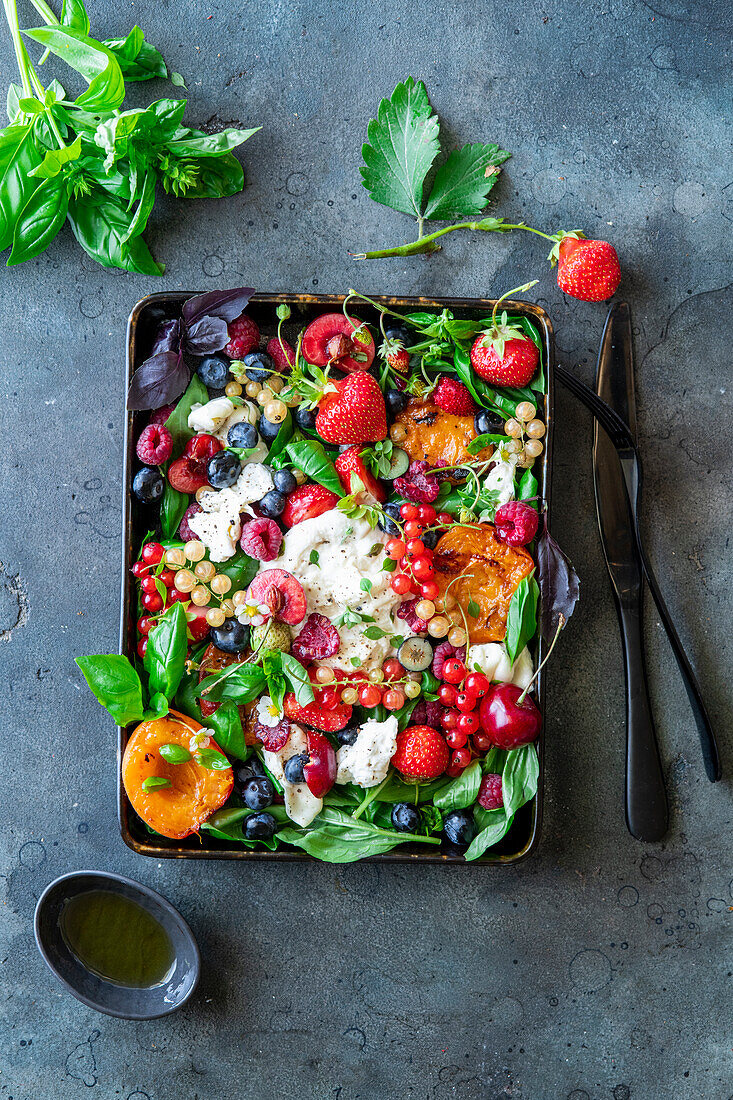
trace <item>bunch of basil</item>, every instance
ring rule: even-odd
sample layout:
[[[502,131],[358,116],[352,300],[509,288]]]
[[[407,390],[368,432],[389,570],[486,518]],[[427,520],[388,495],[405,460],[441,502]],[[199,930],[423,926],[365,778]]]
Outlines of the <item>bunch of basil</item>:
[[[45,0],[31,0],[47,25],[20,32],[15,0],[3,0],[22,83],[10,85],[6,99],[10,125],[0,132],[0,250],[11,248],[8,267],[30,260],[48,248],[67,220],[81,248],[102,265],[150,275],[161,275],[164,267],[153,258],[142,236],[153,208],[159,186],[167,193],[189,198],[212,198],[235,194],[243,188],[243,169],[231,151],[257,131],[229,128],[212,135],[181,125],[187,100],[159,99],[146,108],[120,111],[126,93],[125,83],[169,76],[164,60],[136,25],[124,39],[98,41],[89,37],[90,21],[82,0],[64,0],[60,21]],[[60,57],[86,80],[87,88],[73,100],[57,80],[44,88],[28,55],[24,37],[42,45],[46,50]],[[184,84],[179,74],[169,74],[176,86]]]

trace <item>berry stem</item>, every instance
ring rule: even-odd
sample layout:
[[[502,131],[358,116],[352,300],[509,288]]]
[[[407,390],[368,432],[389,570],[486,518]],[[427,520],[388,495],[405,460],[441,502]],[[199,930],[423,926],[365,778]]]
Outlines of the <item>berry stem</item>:
[[[419,234],[418,239],[410,243],[379,250],[373,250],[357,254],[349,253],[353,259],[359,260],[432,253],[442,247],[434,242],[444,235],[459,230],[494,232],[504,233],[516,230],[524,230],[555,242],[556,237],[522,223],[508,223],[500,218],[486,218],[478,221],[461,222],[443,228],[427,235]]]
[[[562,629],[565,625],[567,620],[562,614],[559,614],[557,630],[547,653],[535,672],[532,678],[520,696],[517,701],[517,705],[521,705],[538,677],[541,670],[547,662],[554,648]]]
[[[385,787],[392,777],[392,770],[390,767],[384,780],[377,786],[370,789],[361,802],[356,808],[351,815],[353,819],[358,819],[366,809],[377,796],[381,790]]]
[[[496,319],[499,307],[502,302],[511,295],[518,293],[523,293],[527,291],[537,284],[539,280],[535,279],[509,291],[504,293],[495,303],[492,314],[492,329],[494,334],[498,334]]]

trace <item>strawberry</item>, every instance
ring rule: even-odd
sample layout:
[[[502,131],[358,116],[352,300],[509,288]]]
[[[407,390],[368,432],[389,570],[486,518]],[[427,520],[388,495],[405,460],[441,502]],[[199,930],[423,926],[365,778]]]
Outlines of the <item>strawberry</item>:
[[[361,446],[355,445],[342,452],[335,460],[335,467],[344,490],[348,496],[360,492],[367,492],[376,502],[383,502],[386,498],[385,490],[377,479],[369,471],[361,456]],[[364,487],[362,491],[352,479],[358,478]]]
[[[380,355],[390,367],[402,374],[406,374],[409,369],[410,356],[400,339],[392,338],[386,338],[379,349]]]
[[[446,412],[457,415],[473,415],[476,410],[476,404],[466,386],[458,380],[444,375],[439,378],[432,395],[432,402]]]
[[[553,238],[556,242],[549,256],[550,262],[558,264],[557,283],[563,292],[575,298],[590,302],[601,302],[611,297],[618,288],[621,274],[618,256],[613,246],[605,241],[587,240],[577,231],[569,233],[561,231]]]
[[[539,361],[539,350],[532,340],[518,327],[507,323],[507,314],[503,313],[499,324],[495,324],[477,337],[471,349],[470,357],[472,367],[479,376],[493,385],[521,387],[526,386],[531,380],[537,369]]]
[[[334,508],[340,497],[320,484],[308,483],[296,489],[289,494],[281,518],[286,527],[290,528],[299,523],[322,514]]]
[[[441,732],[423,724],[408,727],[397,735],[397,747],[391,761],[395,768],[408,780],[413,782],[428,781],[436,778],[444,772],[449,762],[449,750]]]
[[[292,720],[328,732],[336,732],[346,727],[351,719],[353,709],[351,705],[340,702],[340,693],[334,685],[320,686],[315,678],[316,674],[316,666],[311,666],[308,671],[314,693],[314,702],[304,705],[298,703],[294,693],[286,693],[283,704],[285,716]]]
[[[375,378],[364,370],[353,371],[345,380],[333,383],[337,392],[327,394],[321,399],[315,425],[317,433],[327,442],[338,444],[353,444],[383,440],[387,434],[386,408],[383,395]]]

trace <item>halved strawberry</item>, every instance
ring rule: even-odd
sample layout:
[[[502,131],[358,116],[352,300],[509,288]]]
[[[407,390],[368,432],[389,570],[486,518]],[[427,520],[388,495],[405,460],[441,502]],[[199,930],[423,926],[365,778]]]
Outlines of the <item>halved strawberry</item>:
[[[281,516],[282,521],[286,527],[290,528],[308,519],[314,518],[336,507],[339,499],[337,495],[325,487],[315,483],[309,483],[296,489],[288,495],[284,511]]]
[[[353,318],[355,325],[342,313],[328,313],[320,316],[310,323],[304,332],[302,346],[302,353],[307,362],[322,367],[331,363],[339,369],[348,373],[358,370],[367,370],[374,360],[375,350],[374,341],[367,327],[359,322],[358,318]]]
[[[327,442],[339,444],[358,444],[383,440],[387,434],[387,421],[384,397],[376,380],[367,371],[359,370],[352,373],[344,380],[334,383],[337,392],[329,392],[321,399],[316,420],[316,431]]]
[[[330,709],[324,708],[321,698],[321,692],[316,689],[314,702],[306,705],[301,705],[297,703],[294,693],[286,693],[284,700],[284,714],[292,720],[326,732],[336,732],[346,727],[350,722],[353,709],[351,705],[340,703]]]
[[[386,498],[386,492],[376,477],[370,472],[361,456],[361,449],[360,445],[354,445],[341,453],[335,460],[335,467],[344,490],[347,495],[355,494],[358,490],[358,484],[351,484],[354,476],[359,479],[364,487],[364,491],[372,497],[376,502],[383,502]]]

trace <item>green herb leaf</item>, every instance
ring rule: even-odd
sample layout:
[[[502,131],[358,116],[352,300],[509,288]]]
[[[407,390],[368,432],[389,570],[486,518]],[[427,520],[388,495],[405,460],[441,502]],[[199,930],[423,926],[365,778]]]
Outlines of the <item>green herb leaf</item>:
[[[161,502],[160,515],[162,533],[164,538],[169,539],[175,535],[185,512],[189,504],[188,494],[182,493],[172,487],[166,477],[163,497]]]
[[[170,788],[172,785],[170,778],[158,776],[148,776],[141,784],[143,790],[147,792],[156,789]]]
[[[61,18],[61,24],[86,35],[90,28],[90,20],[85,7],[83,0],[63,0]]]
[[[348,863],[390,850],[402,843],[414,841],[425,843],[438,843],[437,839],[409,833],[401,833],[379,827],[361,818],[355,819],[340,809],[328,806],[323,809],[307,832],[292,827],[280,830],[278,834],[280,840],[301,848],[317,859],[331,863]]]
[[[167,743],[159,746],[158,753],[169,763],[174,764],[179,764],[184,763],[192,759],[192,753],[184,746],[177,743]]]
[[[467,607],[467,612],[471,617],[475,619],[479,616],[480,612],[480,608],[477,602],[472,598],[470,598]]]
[[[314,701],[314,692],[308,674],[299,661],[289,653],[281,652],[282,670],[294,694],[299,705],[307,705]]]
[[[29,29],[21,32],[27,37],[46,47],[77,71],[90,83],[111,65],[121,74],[117,60],[113,52],[97,41],[88,37],[86,33],[67,26],[54,25]]]
[[[470,455],[475,455],[489,445],[504,443],[508,442],[510,437],[502,434],[490,433],[486,433],[476,437],[467,445],[466,449]]]
[[[142,697],[142,685],[138,674],[131,664],[127,657],[116,655],[93,655],[76,658],[76,662],[95,697],[110,714],[118,725],[123,727],[134,721],[142,721],[144,712]]]
[[[166,421],[165,426],[171,432],[173,446],[172,455],[173,459],[179,457],[189,439],[195,434],[188,426],[188,418],[194,404],[205,404],[208,400],[208,393],[198,374],[194,373],[188,386],[184,393],[178,401],[175,408]]]
[[[378,626],[372,625],[366,628],[363,633],[364,637],[370,640],[378,640],[388,636],[388,633]]]
[[[117,268],[148,275],[162,275],[164,268],[154,260],[142,238],[136,237],[130,241],[124,240],[131,218],[121,203],[111,198],[97,194],[83,199],[71,199],[69,206],[68,218],[77,241],[91,257],[104,266]]]
[[[128,81],[142,81],[154,78],[166,78],[167,68],[161,53],[153,46],[145,41],[143,33],[139,27],[135,25],[125,39],[105,40],[104,45],[112,51],[116,56],[123,74]]]
[[[534,637],[537,629],[537,605],[539,593],[539,587],[533,576],[522,580],[513,594],[508,611],[505,643],[509,659],[513,663],[529,641]]]
[[[340,497],[344,495],[343,490],[334,465],[325,450],[323,444],[313,440],[309,439],[288,443],[285,449],[293,464],[310,478],[322,485]]]
[[[264,461],[264,465],[271,465],[275,459],[282,455],[293,436],[293,419],[289,409],[281,425],[275,438],[269,448],[268,453]]]
[[[15,225],[12,250],[6,266],[12,266],[26,261],[41,253],[59,233],[65,221],[68,207],[68,194],[66,181],[60,176],[52,179],[44,180],[29,197]]]
[[[493,144],[476,143],[466,145],[450,153],[446,161],[437,171],[425,210],[425,218],[431,220],[443,220],[480,214],[487,204],[488,195],[499,175],[499,166],[512,156]]]
[[[311,549],[309,557],[309,563],[314,565],[320,569],[319,560],[319,553],[316,549]]]
[[[209,770],[218,770],[220,771],[229,770],[231,766],[226,756],[215,749],[209,748],[202,748],[193,755],[197,764]]]
[[[368,594],[371,592],[373,585],[371,580],[367,577],[363,577],[360,581],[360,589]]]
[[[504,808],[508,814],[512,814],[534,796],[537,790],[539,774],[539,763],[536,749],[534,744],[528,744],[508,752],[502,773],[502,785],[504,801]]]
[[[233,557],[222,563],[217,563],[217,572],[228,576],[232,582],[232,588],[228,594],[229,598],[234,592],[247,588],[258,571],[260,562],[246,554],[239,548]]]
[[[517,500],[529,502],[534,509],[538,511],[538,501],[534,498],[537,498],[539,493],[539,484],[531,469],[526,469],[519,482],[517,496]]]
[[[30,172],[41,162],[41,156],[36,147],[33,124],[10,126],[0,133],[0,251],[10,246],[13,241],[16,224],[30,197],[38,185],[38,181],[30,176]]]
[[[231,700],[225,700],[214,713],[207,717],[205,721],[214,731],[216,742],[224,752],[241,760],[246,760],[252,751],[246,744],[238,705]]]
[[[260,666],[252,664],[238,664],[219,671],[205,678],[199,685],[195,693],[198,698],[203,698],[211,702],[229,699],[240,704],[249,702],[261,694],[266,685],[265,674]]]
[[[424,180],[439,151],[439,122],[430,104],[424,83],[410,78],[404,83],[398,84],[390,98],[381,100],[376,120],[369,121],[367,132],[369,141],[361,147],[364,165],[360,170],[364,186],[375,201],[399,211],[419,218],[422,214]]]
[[[433,803],[440,811],[448,812],[459,809],[463,809],[473,804],[477,798],[482,776],[480,761],[475,759],[460,775],[434,796]]]
[[[175,695],[184,672],[187,652],[187,624],[185,611],[181,603],[175,603],[165,613],[148,635],[148,642],[143,663],[149,678],[149,687],[151,692],[161,692],[169,701]]]
[[[477,811],[473,814],[480,829],[466,851],[465,856],[466,861],[472,861],[483,855],[486,849],[498,843],[507,832],[513,821],[513,815],[507,815],[505,809],[503,807],[490,811],[483,811],[480,815]]]
[[[72,144],[60,149],[53,149],[46,151],[43,161],[28,174],[34,177],[49,179],[57,176],[65,165],[78,159],[81,154],[81,136],[77,136]]]

